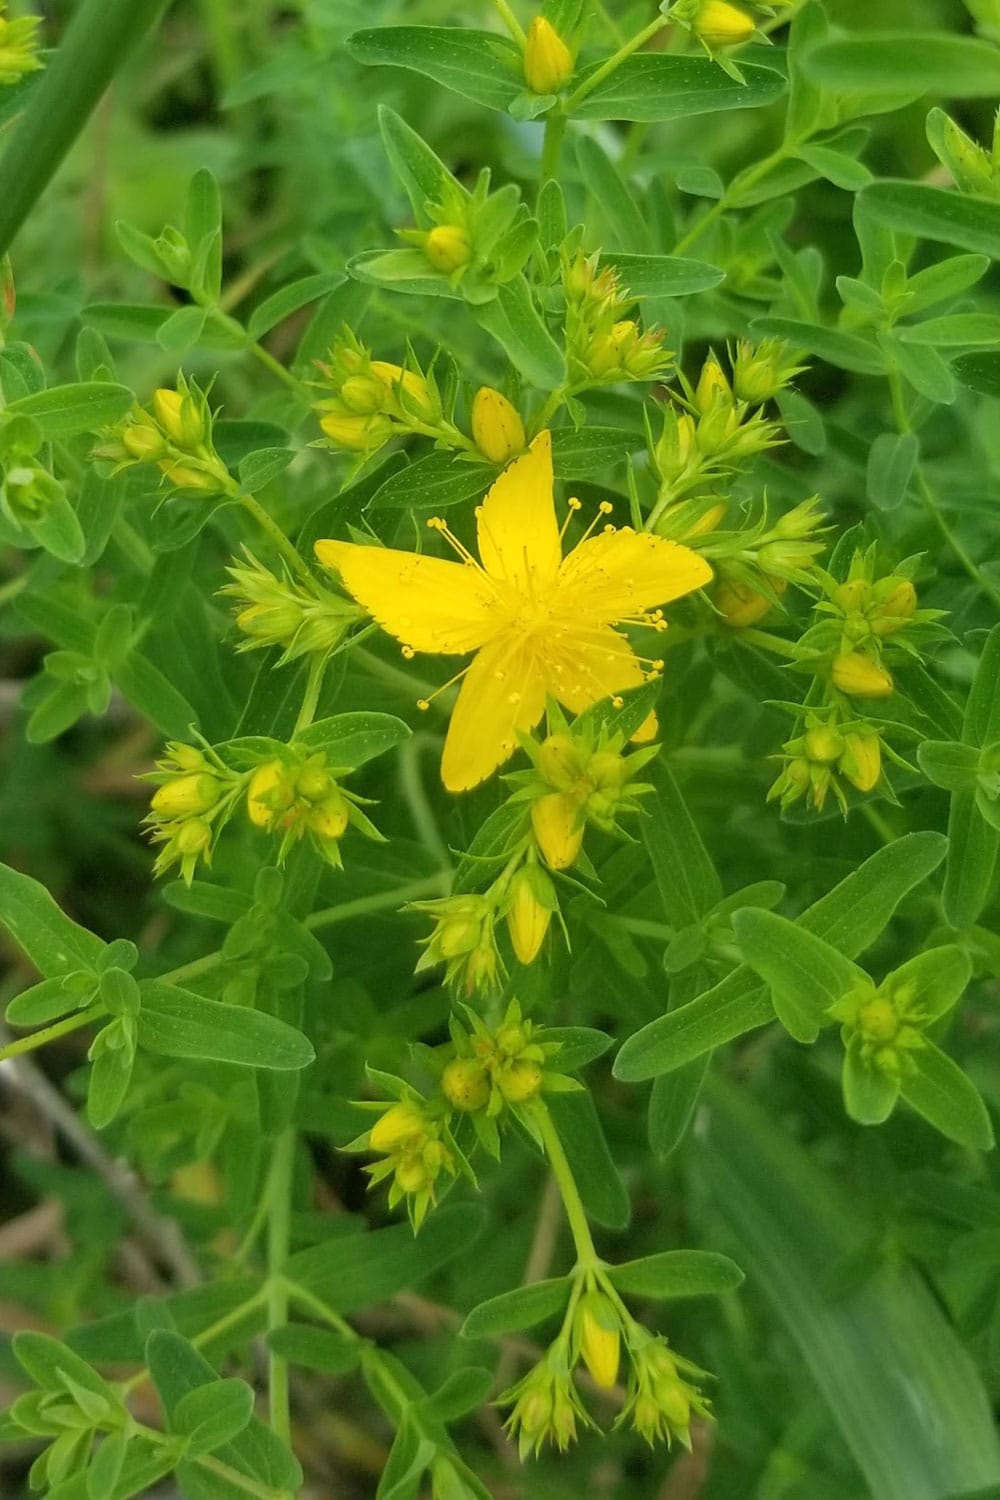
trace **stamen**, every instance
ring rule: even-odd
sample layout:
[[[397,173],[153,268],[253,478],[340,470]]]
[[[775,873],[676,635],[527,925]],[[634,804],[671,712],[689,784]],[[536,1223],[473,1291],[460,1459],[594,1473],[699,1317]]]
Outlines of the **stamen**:
[[[577,497],[570,497],[567,501],[567,513],[559,532],[559,538],[561,542],[564,538],[568,527],[574,515],[582,509],[582,503]]]
[[[438,532],[464,562],[482,571],[480,563],[454,534],[443,519],[439,517],[432,517],[427,520],[426,524],[429,528]]]
[[[405,660],[412,660],[415,655],[414,647],[404,644],[401,648],[401,653]]]
[[[594,530],[599,524],[602,517],[605,517],[612,513],[614,507],[610,501],[604,501],[599,503],[597,513],[587,528],[577,544],[578,546],[588,539]],[[604,527],[605,532],[609,530],[614,531],[615,527]]]
[[[426,698],[416,700],[416,708],[423,712],[428,710],[434,699],[461,680],[467,673],[472,663],[470,662],[450,679],[438,687]]]

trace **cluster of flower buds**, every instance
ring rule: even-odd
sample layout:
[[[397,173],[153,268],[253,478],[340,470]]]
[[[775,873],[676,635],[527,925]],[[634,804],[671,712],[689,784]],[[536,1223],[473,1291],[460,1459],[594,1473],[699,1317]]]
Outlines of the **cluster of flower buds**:
[[[381,1112],[371,1129],[347,1145],[346,1150],[376,1152],[382,1159],[365,1167],[373,1186],[390,1177],[389,1206],[393,1208],[405,1201],[414,1232],[419,1229],[430,1207],[434,1205],[439,1184],[456,1176],[463,1159],[449,1131],[444,1113],[414,1091],[402,1084],[400,1100],[387,1106],[378,1106]]]
[[[664,1337],[653,1335],[633,1318],[615,1288],[607,1271],[602,1268],[576,1274],[562,1328],[540,1362],[498,1399],[498,1404],[512,1407],[505,1425],[518,1444],[522,1458],[550,1443],[563,1450],[577,1437],[577,1427],[596,1427],[573,1382],[573,1372],[582,1364],[596,1387],[610,1391],[618,1384],[623,1354],[628,1366],[626,1397],[615,1427],[629,1426],[650,1444],[676,1439],[689,1448],[691,1416],[709,1416],[709,1405],[694,1382],[706,1373],[671,1351]]]
[[[493,1156],[499,1158],[498,1118],[509,1109],[526,1122],[522,1109],[544,1092],[564,1092],[580,1086],[566,1075],[553,1071],[550,1065],[557,1058],[562,1044],[547,1039],[546,1028],[524,1017],[518,1000],[510,1001],[500,1022],[491,1026],[468,1008],[462,1008],[467,1025],[454,1013],[449,1022],[452,1043],[436,1051],[432,1065],[440,1068],[440,1090],[449,1108],[470,1118],[480,1144]]]
[[[817,498],[812,497],[774,520],[766,514],[750,531],[720,537],[717,544],[710,548],[715,556],[717,580],[711,596],[712,604],[720,622],[729,629],[740,630],[754,626],[779,604],[790,582],[815,589],[822,576],[816,566],[817,558],[825,548],[823,518]]]
[[[153,773],[144,777],[157,785],[145,823],[149,828],[151,841],[162,846],[154,866],[154,873],[159,875],[178,863],[182,878],[189,885],[200,859],[210,864],[212,850],[219,831],[233,813],[235,802],[245,779],[226,766],[210,749],[182,743],[170,743]]]
[[[835,708],[806,715],[804,732],[785,742],[783,748],[784,767],[768,793],[768,801],[779,799],[783,808],[803,798],[817,811],[821,811],[831,790],[843,810],[847,805],[845,783],[862,793],[873,792],[882,779],[884,755],[899,760],[884,742],[879,729],[864,719],[838,720]]]
[[[424,949],[414,971],[419,973],[443,963],[445,967],[445,983],[467,996],[477,990],[492,990],[503,971],[496,941],[497,904],[492,891],[484,894],[463,894],[412,903],[410,909],[426,913],[434,919],[434,926],[430,935],[421,941]]]
[[[13,453],[6,451],[0,464],[0,513],[16,528],[31,528],[44,518],[55,502],[65,500],[65,487],[43,465],[34,453]]]
[[[924,1029],[935,1017],[914,994],[911,986],[890,974],[877,989],[869,980],[859,984],[829,1008],[830,1016],[841,1023],[843,1043],[861,1065],[887,1075],[896,1076],[912,1067],[911,1053],[925,1046]]]
[[[305,655],[327,656],[335,650],[362,613],[352,601],[335,594],[316,583],[273,573],[245,548],[245,560],[233,563],[226,570],[233,581],[218,592],[236,600],[235,624],[244,636],[237,649],[243,651],[264,647],[282,647],[283,651],[279,666]]]
[[[95,457],[111,460],[115,465],[114,473],[138,465],[156,465],[172,492],[206,499],[238,496],[239,488],[213,446],[213,419],[206,395],[195,383],[179,375],[176,389],[158,388],[148,409],[136,406],[120,424],[106,433],[103,441],[94,451]]]
[[[672,355],[664,346],[664,331],[654,328],[644,332],[635,318],[627,315],[636,300],[621,285],[613,267],[600,267],[598,254],[586,256],[580,250],[573,256],[563,255],[562,276],[566,310],[565,333],[571,380],[576,390],[624,381],[652,381],[663,377],[671,366]]]
[[[432,372],[422,373],[411,358],[411,368],[377,359],[347,328],[331,348],[326,362],[316,362],[323,378],[319,384],[330,393],[314,404],[322,430],[331,447],[369,455],[379,449],[393,437],[412,433],[443,434],[451,429],[444,420],[440,396]]]
[[[365,799],[344,789],[337,780],[342,770],[328,763],[325,753],[310,751],[293,743],[285,747],[280,755],[260,763],[250,776],[246,794],[247,815],[254,826],[268,833],[282,835],[277,859],[280,864],[295,844],[308,835],[314,847],[327,862],[339,868],[341,864],[340,841],[351,825],[370,838],[381,840],[381,835],[360,808]]]
[[[530,24],[526,34],[523,55],[523,68],[526,85],[531,92],[545,96],[557,94],[574,74],[574,57],[567,43],[544,16],[538,14]]]
[[[0,87],[14,85],[25,75],[41,68],[42,64],[37,55],[40,17],[28,16],[12,19],[0,15]]]
[[[641,797],[652,789],[648,784],[635,781],[635,777],[658,753],[658,746],[648,746],[624,755],[624,736],[602,729],[595,733],[585,721],[578,720],[571,726],[563,722],[541,742],[525,737],[522,742],[532,762],[532,770],[511,773],[506,778],[516,789],[510,801],[529,804],[531,829],[537,851],[551,871],[568,870],[579,858],[588,822],[606,832],[622,832],[618,818],[638,810]],[[652,714],[632,739],[641,742],[657,732],[656,719]]]

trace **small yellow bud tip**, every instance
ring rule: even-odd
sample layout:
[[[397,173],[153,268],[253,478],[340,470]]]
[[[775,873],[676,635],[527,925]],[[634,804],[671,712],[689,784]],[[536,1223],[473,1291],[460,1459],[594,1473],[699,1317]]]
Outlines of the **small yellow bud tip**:
[[[724,0],[706,0],[697,13],[692,24],[693,33],[709,47],[719,47],[735,45],[747,41],[753,34],[756,28],[753,18],[745,12]]]
[[[891,696],[894,687],[893,680],[890,674],[861,652],[849,652],[841,655],[834,660],[831,673],[833,685],[848,696],[867,698],[879,698]]]
[[[479,389],[474,399],[471,417],[473,439],[482,454],[494,464],[505,464],[525,448],[526,434],[520,415],[511,403],[499,392],[487,386]]]
[[[412,1104],[401,1102],[393,1105],[378,1119],[370,1131],[369,1142],[372,1150],[381,1153],[388,1153],[397,1149],[408,1141],[420,1138],[426,1134],[426,1121],[422,1111]]]
[[[440,225],[429,231],[423,244],[424,253],[431,266],[442,273],[449,274],[467,264],[471,258],[471,242],[465,230],[459,226],[451,225]]]
[[[529,89],[535,93],[544,95],[556,93],[572,76],[574,68],[572,53],[558,33],[543,16],[536,16],[530,25],[527,33],[524,57],[524,76]]]

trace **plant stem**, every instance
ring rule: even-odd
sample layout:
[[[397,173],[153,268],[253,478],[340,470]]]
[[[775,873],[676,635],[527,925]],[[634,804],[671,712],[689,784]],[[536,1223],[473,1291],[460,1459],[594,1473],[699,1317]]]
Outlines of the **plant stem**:
[[[74,8],[72,18],[57,52],[40,80],[0,162],[0,256],[7,249],[82,129],[113,77],[139,40],[156,25],[164,7],[163,0],[85,0]]]
[[[255,497],[249,494],[241,494],[238,498],[240,503],[267,535],[277,550],[299,576],[312,581],[308,567],[291,541]]]
[[[313,721],[318,703],[327,664],[327,656],[320,654],[313,657],[310,663],[304,696],[293,732],[293,737],[309,726]]]
[[[546,117],[539,173],[539,187],[549,180],[557,177],[563,140],[567,122],[565,114],[558,108],[553,108]]]
[[[671,23],[662,14],[642,30],[626,42],[593,73],[583,80],[565,102],[564,110],[567,115],[571,115],[574,108],[601,83],[616,70],[621,63]]]
[[[19,575],[0,586],[0,607],[14,599],[28,586],[28,575],[24,573]]]
[[[16,1039],[0,1048],[0,1062],[30,1052],[103,1018],[107,1013],[104,1005],[99,1004],[65,1018],[29,1035]]]
[[[269,1332],[286,1325],[288,1317],[288,1286],[282,1274],[289,1254],[292,1180],[295,1146],[295,1131],[289,1127],[278,1138],[275,1144],[268,1186],[268,1265],[267,1308]],[[268,1380],[270,1424],[276,1435],[288,1445],[291,1434],[288,1362],[281,1356],[270,1350]]]
[[[768,156],[737,175],[719,198],[703,216],[675,245],[671,253],[676,256],[685,254],[710,226],[731,206],[734,195],[753,186],[775,166],[781,162],[795,143],[786,142]]]
[[[498,14],[510,31],[514,39],[521,48],[525,47],[527,39],[525,33],[507,0],[494,0],[494,6]]]
[[[558,1185],[577,1254],[577,1270],[584,1271],[596,1269],[602,1264],[595,1248],[582,1202],[559,1136],[547,1107],[542,1101],[537,1101],[533,1112],[553,1174]]]
[[[305,389],[302,382],[282,365],[265,347],[258,342],[247,339],[247,348],[274,376],[300,396],[305,395]]]
[[[224,96],[241,72],[240,49],[232,22],[235,11],[228,0],[201,0],[203,23],[209,41],[217,92],[220,97]]]

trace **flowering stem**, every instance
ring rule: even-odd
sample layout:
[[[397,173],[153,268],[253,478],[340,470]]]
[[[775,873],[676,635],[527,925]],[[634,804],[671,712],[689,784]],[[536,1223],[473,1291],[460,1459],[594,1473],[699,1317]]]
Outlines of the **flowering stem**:
[[[526,46],[526,35],[517,18],[506,0],[494,0],[494,6],[498,14],[510,31],[514,39],[522,49]]]
[[[566,115],[571,115],[574,108],[601,83],[619,67],[621,63],[671,23],[662,14],[624,44],[578,86],[565,102],[564,108]]]
[[[567,386],[561,385],[549,394],[542,406],[533,418],[531,424],[535,434],[541,431],[548,423],[565,401],[569,391]]]
[[[545,1102],[538,1100],[533,1112],[552,1171],[558,1185],[577,1254],[577,1271],[584,1272],[595,1270],[601,1265],[590,1231],[583,1204],[561,1141]]]
[[[713,223],[732,206],[732,196],[753,186],[778,164],[801,142],[797,141],[787,141],[772,153],[737,175],[726,189],[722,195],[675,245],[672,252],[674,256],[684,255]]]
[[[251,494],[239,494],[238,501],[267,535],[277,550],[299,576],[312,582],[312,576],[301,556],[288,537],[256,499]]]
[[[60,1020],[40,1030],[10,1042],[0,1048],[0,1062],[32,1051],[104,1017],[107,1012],[102,1004],[91,1006],[86,1010]]]
[[[275,1142],[268,1187],[268,1266],[267,1307],[269,1332],[286,1325],[288,1317],[288,1287],[282,1275],[288,1257],[290,1240],[291,1194],[296,1132],[288,1127]],[[269,1354],[268,1381],[270,1424],[275,1433],[287,1444],[290,1440],[289,1374],[287,1361],[272,1350]]]
[[[327,663],[326,655],[320,654],[313,657],[310,663],[304,696],[293,732],[293,737],[309,726],[313,721],[317,707]]]
[[[565,115],[556,107],[546,117],[538,183],[540,187],[547,181],[557,177],[562,146],[567,122]]]
[[[740,639],[746,644],[755,645],[779,655],[795,660],[807,657],[813,654],[809,648],[802,648],[798,643],[785,640],[768,632],[749,627],[740,629],[737,633]]]

